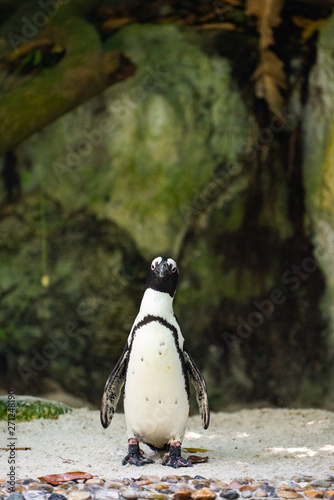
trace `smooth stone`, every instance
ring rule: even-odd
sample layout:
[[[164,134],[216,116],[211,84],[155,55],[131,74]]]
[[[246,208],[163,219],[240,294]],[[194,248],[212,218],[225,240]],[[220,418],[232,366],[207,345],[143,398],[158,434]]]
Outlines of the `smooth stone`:
[[[233,489],[240,489],[241,485],[242,487],[242,482],[241,482],[238,480],[233,480],[232,482],[228,484],[228,488]]]
[[[49,500],[66,500],[66,496],[63,495],[58,493],[52,493],[48,499]]]
[[[229,500],[233,500],[239,497],[239,493],[236,491],[232,489],[227,489],[229,490],[223,491],[220,493],[220,497],[221,497],[225,498]]]
[[[58,485],[57,486],[58,489],[63,490],[70,490],[76,487],[78,485],[73,481],[66,481],[68,482],[61,483]]]
[[[221,488],[225,488],[227,487],[227,483],[222,481],[214,481],[213,486]]]
[[[36,490],[45,491],[49,493],[52,493],[54,489],[52,485],[50,484],[42,483],[44,484],[38,483],[29,483],[28,488],[28,490]]]
[[[7,499],[12,500],[24,500],[24,498],[22,494],[18,492],[14,492],[10,494],[7,498]]]
[[[260,497],[258,498],[263,497],[261,498],[266,497],[268,496],[268,494],[265,490],[261,489],[259,489],[255,491],[254,494],[255,497]]]
[[[121,495],[124,499],[129,500],[135,500],[138,498],[138,494],[135,490],[131,489],[126,489],[121,492]]]
[[[87,500],[91,498],[91,495],[89,491],[84,491],[74,490],[68,493],[67,498],[69,500]]]
[[[248,490],[246,490],[242,492],[241,493],[242,498],[251,498],[252,496],[252,491]]]
[[[215,499],[217,495],[216,494],[216,493],[208,488],[204,487],[203,488],[197,491],[192,493],[191,498],[194,500],[204,500]]]
[[[160,483],[155,486],[154,487],[155,490],[164,490],[162,489],[166,490],[170,488],[170,484],[166,482],[167,483]]]
[[[131,482],[129,486],[131,489],[140,489],[140,486],[135,482]]]
[[[110,489],[119,489],[123,487],[124,487],[124,483],[119,482],[115,481],[107,481],[104,485],[105,488]]]
[[[21,484],[23,483],[19,484],[17,482],[14,488],[15,492],[21,493],[21,492],[25,490],[25,487]]]
[[[93,478],[86,480],[85,484],[88,485],[92,485],[103,486],[104,484],[104,480],[96,477],[93,477]]]
[[[302,495],[294,491],[290,490],[277,490],[277,494],[279,498],[287,499],[291,499],[300,498]]]
[[[191,497],[192,493],[192,491],[188,489],[180,489],[172,495],[172,500],[186,500]]]
[[[161,493],[157,492],[149,491],[141,491],[138,493],[138,497],[141,498],[145,498],[151,500],[165,500],[169,499],[169,496],[166,494]]]
[[[322,480],[315,480],[310,483],[311,486],[323,488],[327,488],[331,487],[332,483],[333,482]]]
[[[138,479],[141,480],[146,480],[152,482],[159,482],[160,480],[161,479],[157,476],[153,475],[143,475]]]
[[[261,490],[262,489],[269,494],[270,497],[275,498],[277,497],[277,494],[275,489],[272,485],[265,483],[264,482],[261,486]]]
[[[100,500],[119,499],[120,495],[119,490],[115,489],[107,489],[101,488],[94,493],[94,497],[96,500]]]
[[[22,492],[23,496],[27,499],[31,499],[44,497],[50,493],[48,490],[44,489],[37,489],[34,488],[30,489],[26,489],[26,490]]]
[[[210,485],[211,484],[207,481],[204,482],[202,481],[197,482],[193,481],[194,488],[197,490],[199,490],[205,487],[209,487]]]
[[[311,498],[323,498],[324,494],[324,492],[323,491],[315,490],[305,490],[304,493],[305,496]],[[333,493],[334,495],[334,490]]]

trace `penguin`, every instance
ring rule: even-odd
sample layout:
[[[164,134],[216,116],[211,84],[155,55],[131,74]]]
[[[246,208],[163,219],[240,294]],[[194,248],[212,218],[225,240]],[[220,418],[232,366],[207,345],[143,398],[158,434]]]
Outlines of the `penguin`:
[[[141,442],[158,451],[166,451],[161,465],[177,468],[193,466],[191,462],[181,456],[181,446],[189,413],[189,377],[194,387],[204,429],[208,429],[210,418],[207,390],[205,380],[185,347],[179,324],[173,310],[173,301],[177,287],[179,274],[176,262],[172,258],[158,257],[152,261],[147,274],[146,287],[138,313],[121,356],[106,382],[102,399],[100,416],[102,426],[107,429],[113,417],[124,384],[124,411],[126,423],[128,443],[128,453],[122,461],[123,465],[129,464],[139,466],[154,462],[141,451],[139,443]]]

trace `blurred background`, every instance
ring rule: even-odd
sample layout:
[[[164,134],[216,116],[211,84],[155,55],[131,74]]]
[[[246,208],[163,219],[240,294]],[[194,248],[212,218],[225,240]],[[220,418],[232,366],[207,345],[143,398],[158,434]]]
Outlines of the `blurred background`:
[[[207,380],[212,411],[261,406],[319,407],[334,410],[334,23],[333,0],[119,1],[76,0],[0,0],[0,173],[0,392],[6,394],[9,387],[22,394],[45,395],[75,405],[99,406],[105,381],[122,351],[144,292],[147,266],[158,255],[173,257],[179,264],[180,282],[174,305],[189,350]]]

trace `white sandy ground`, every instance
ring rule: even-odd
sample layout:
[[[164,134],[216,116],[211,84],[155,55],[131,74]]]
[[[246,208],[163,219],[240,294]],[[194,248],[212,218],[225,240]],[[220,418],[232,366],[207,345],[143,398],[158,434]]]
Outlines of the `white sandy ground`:
[[[74,411],[55,420],[42,419],[16,424],[16,446],[20,448],[28,447],[32,449],[16,452],[16,479],[33,478],[47,474],[74,471],[84,471],[103,478],[120,478],[129,477],[136,478],[145,475],[196,475],[228,481],[240,477],[250,477],[254,479],[287,480],[297,475],[308,475],[322,480],[334,474],[334,413],[320,410],[260,409],[244,410],[233,413],[212,413],[210,427],[205,431],[201,428],[199,415],[189,418],[183,447],[205,448],[212,451],[194,454],[210,457],[206,464],[199,464],[187,469],[174,469],[160,465],[161,457],[143,447],[157,463],[138,468],[134,466],[122,466],[121,461],[127,452],[127,445],[124,416],[120,414],[115,415],[110,427],[106,430],[101,427],[98,411],[93,411],[83,408]],[[5,477],[9,469],[8,458],[9,452],[2,449],[0,453],[0,479]],[[7,423],[2,421],[0,425],[0,449],[8,446],[8,434]],[[190,453],[183,451],[183,455],[187,457]]]

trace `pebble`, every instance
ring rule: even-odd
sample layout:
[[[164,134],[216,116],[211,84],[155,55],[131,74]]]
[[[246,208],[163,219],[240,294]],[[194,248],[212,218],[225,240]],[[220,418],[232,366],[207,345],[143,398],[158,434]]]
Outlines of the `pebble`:
[[[212,500],[216,498],[216,493],[208,488],[209,487],[204,487],[191,494],[191,498],[194,500]]]
[[[263,497],[261,498],[266,497],[268,496],[268,493],[263,489],[259,489],[255,491],[254,494],[255,497],[260,497],[258,498]]]
[[[220,495],[220,496],[229,500],[233,500],[239,497],[240,496],[238,492],[232,489],[227,489],[226,491],[222,491]]]
[[[15,491],[16,492],[11,493],[7,498],[9,500],[24,500],[24,498],[22,494]]]
[[[290,490],[279,490],[278,489],[277,494],[279,498],[288,499],[294,499],[303,496],[295,491],[288,489]]]
[[[124,485],[123,483],[119,482],[111,481],[107,481],[104,485],[105,488],[110,489],[119,489],[123,487]]]
[[[1,480],[0,499],[7,500],[127,500],[204,500],[226,499],[228,500],[243,499],[275,498],[287,500],[301,499],[306,500],[317,499],[334,500],[334,477],[319,479],[309,476],[295,476],[290,480],[281,482],[277,481],[268,481],[267,479],[255,480],[249,477],[237,478],[229,482],[217,478],[212,479],[197,475],[193,477],[186,475],[168,475],[160,477],[148,475],[144,475],[137,478],[107,478],[93,477],[62,482],[56,486],[34,479],[28,478],[17,480],[14,489],[5,480]]]
[[[172,497],[172,500],[186,500],[190,497],[192,493],[190,490],[186,489],[180,489],[180,490],[174,493]]]
[[[86,481],[86,485],[92,485],[103,486],[104,484],[104,480],[96,477],[93,478],[89,479]]]
[[[89,491],[85,491],[73,490],[67,495],[68,500],[87,500],[91,498],[91,495]]]
[[[138,494],[136,490],[130,489],[125,489],[127,490],[123,490],[121,494],[124,499],[127,500],[135,500],[138,498]]]

